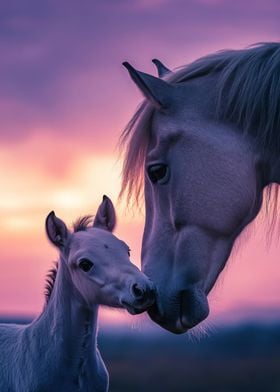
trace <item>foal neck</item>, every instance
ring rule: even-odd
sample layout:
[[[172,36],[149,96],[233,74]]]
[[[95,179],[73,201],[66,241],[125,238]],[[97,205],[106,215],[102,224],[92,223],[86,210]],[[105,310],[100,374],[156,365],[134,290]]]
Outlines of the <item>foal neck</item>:
[[[73,283],[65,261],[61,259],[58,265],[58,270],[52,293],[47,304],[44,312],[49,319],[50,319],[54,329],[58,332],[62,332],[66,340],[69,334],[70,339],[74,338],[75,339],[79,338],[79,336],[83,337],[83,333],[86,331],[91,333],[95,338],[97,325],[98,305],[93,307],[89,307]]]
[[[93,369],[97,367],[99,356],[96,346],[97,318],[98,314],[98,305],[89,308],[73,284],[66,264],[64,260],[60,260],[58,266],[57,274],[53,289],[48,302],[41,316],[30,326],[32,329],[32,335],[36,334],[42,338],[39,349],[50,358],[54,368],[64,369],[66,374],[73,374],[73,383],[80,385],[87,372],[88,368]],[[42,348],[42,341],[44,346]]]

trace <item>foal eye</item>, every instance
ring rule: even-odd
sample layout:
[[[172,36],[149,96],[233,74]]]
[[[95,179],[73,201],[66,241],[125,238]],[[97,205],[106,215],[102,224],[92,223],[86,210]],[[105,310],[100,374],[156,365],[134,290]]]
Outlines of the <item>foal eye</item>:
[[[91,261],[85,258],[84,258],[80,260],[79,264],[79,268],[80,268],[85,272],[87,272],[92,268],[93,264]]]
[[[163,183],[167,181],[168,179],[168,169],[167,165],[163,164],[155,164],[150,166],[149,166],[147,170],[148,174],[149,177],[153,184],[158,182]]]

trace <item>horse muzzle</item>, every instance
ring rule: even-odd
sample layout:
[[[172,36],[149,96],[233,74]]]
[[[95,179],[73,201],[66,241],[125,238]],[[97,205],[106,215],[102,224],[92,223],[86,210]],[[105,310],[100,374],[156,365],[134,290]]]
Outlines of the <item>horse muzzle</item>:
[[[197,289],[185,290],[181,291],[164,301],[158,296],[156,303],[147,311],[151,319],[163,328],[175,334],[181,334],[186,332],[207,318],[209,311],[208,301],[206,295],[203,291]]]

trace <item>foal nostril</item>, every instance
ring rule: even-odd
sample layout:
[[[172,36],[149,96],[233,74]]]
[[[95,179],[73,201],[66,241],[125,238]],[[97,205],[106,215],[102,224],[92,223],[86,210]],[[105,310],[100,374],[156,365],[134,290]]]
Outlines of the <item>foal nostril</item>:
[[[131,289],[132,293],[136,299],[142,299],[144,297],[145,291],[140,286],[139,287],[137,283],[136,283],[132,285]]]

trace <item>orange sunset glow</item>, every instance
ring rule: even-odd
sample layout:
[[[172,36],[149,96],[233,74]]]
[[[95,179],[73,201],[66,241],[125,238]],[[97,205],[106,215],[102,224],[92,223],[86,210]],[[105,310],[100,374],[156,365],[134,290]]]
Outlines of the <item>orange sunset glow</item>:
[[[120,188],[122,159],[117,146],[120,135],[142,98],[120,63],[126,59],[144,72],[156,73],[150,60],[157,56],[172,68],[189,62],[202,55],[225,48],[239,48],[260,41],[275,41],[279,38],[278,2],[268,0],[265,6],[257,1],[253,10],[247,9],[245,3],[238,0],[235,5],[247,21],[241,17],[238,29],[233,27],[234,7],[222,1],[191,1],[188,6],[182,3],[182,16],[176,15],[172,29],[168,23],[169,18],[175,18],[169,1],[83,2],[76,10],[75,2],[59,1],[55,11],[46,5],[41,8],[35,1],[25,8],[20,4],[17,8],[0,6],[5,21],[0,39],[2,54],[0,69],[1,90],[0,95],[0,207],[1,221],[0,244],[0,315],[38,315],[44,303],[44,277],[58,253],[46,239],[44,224],[47,214],[52,210],[70,225],[80,215],[95,213],[104,193],[114,201],[118,215],[117,235],[130,245],[133,261],[140,267],[141,239],[144,221],[144,212],[126,210],[125,200],[117,201]],[[261,317],[265,308],[273,318],[275,310],[280,307],[280,248],[277,232],[268,247],[266,238],[267,220],[264,206],[260,215],[238,242],[228,265],[211,296],[212,319],[232,319],[254,315]],[[124,312],[105,310],[102,319],[116,323],[125,319]],[[200,17],[193,23],[193,18],[200,9]],[[209,11],[213,16],[210,21],[207,17]],[[129,317],[129,322],[134,323],[133,316]]]

